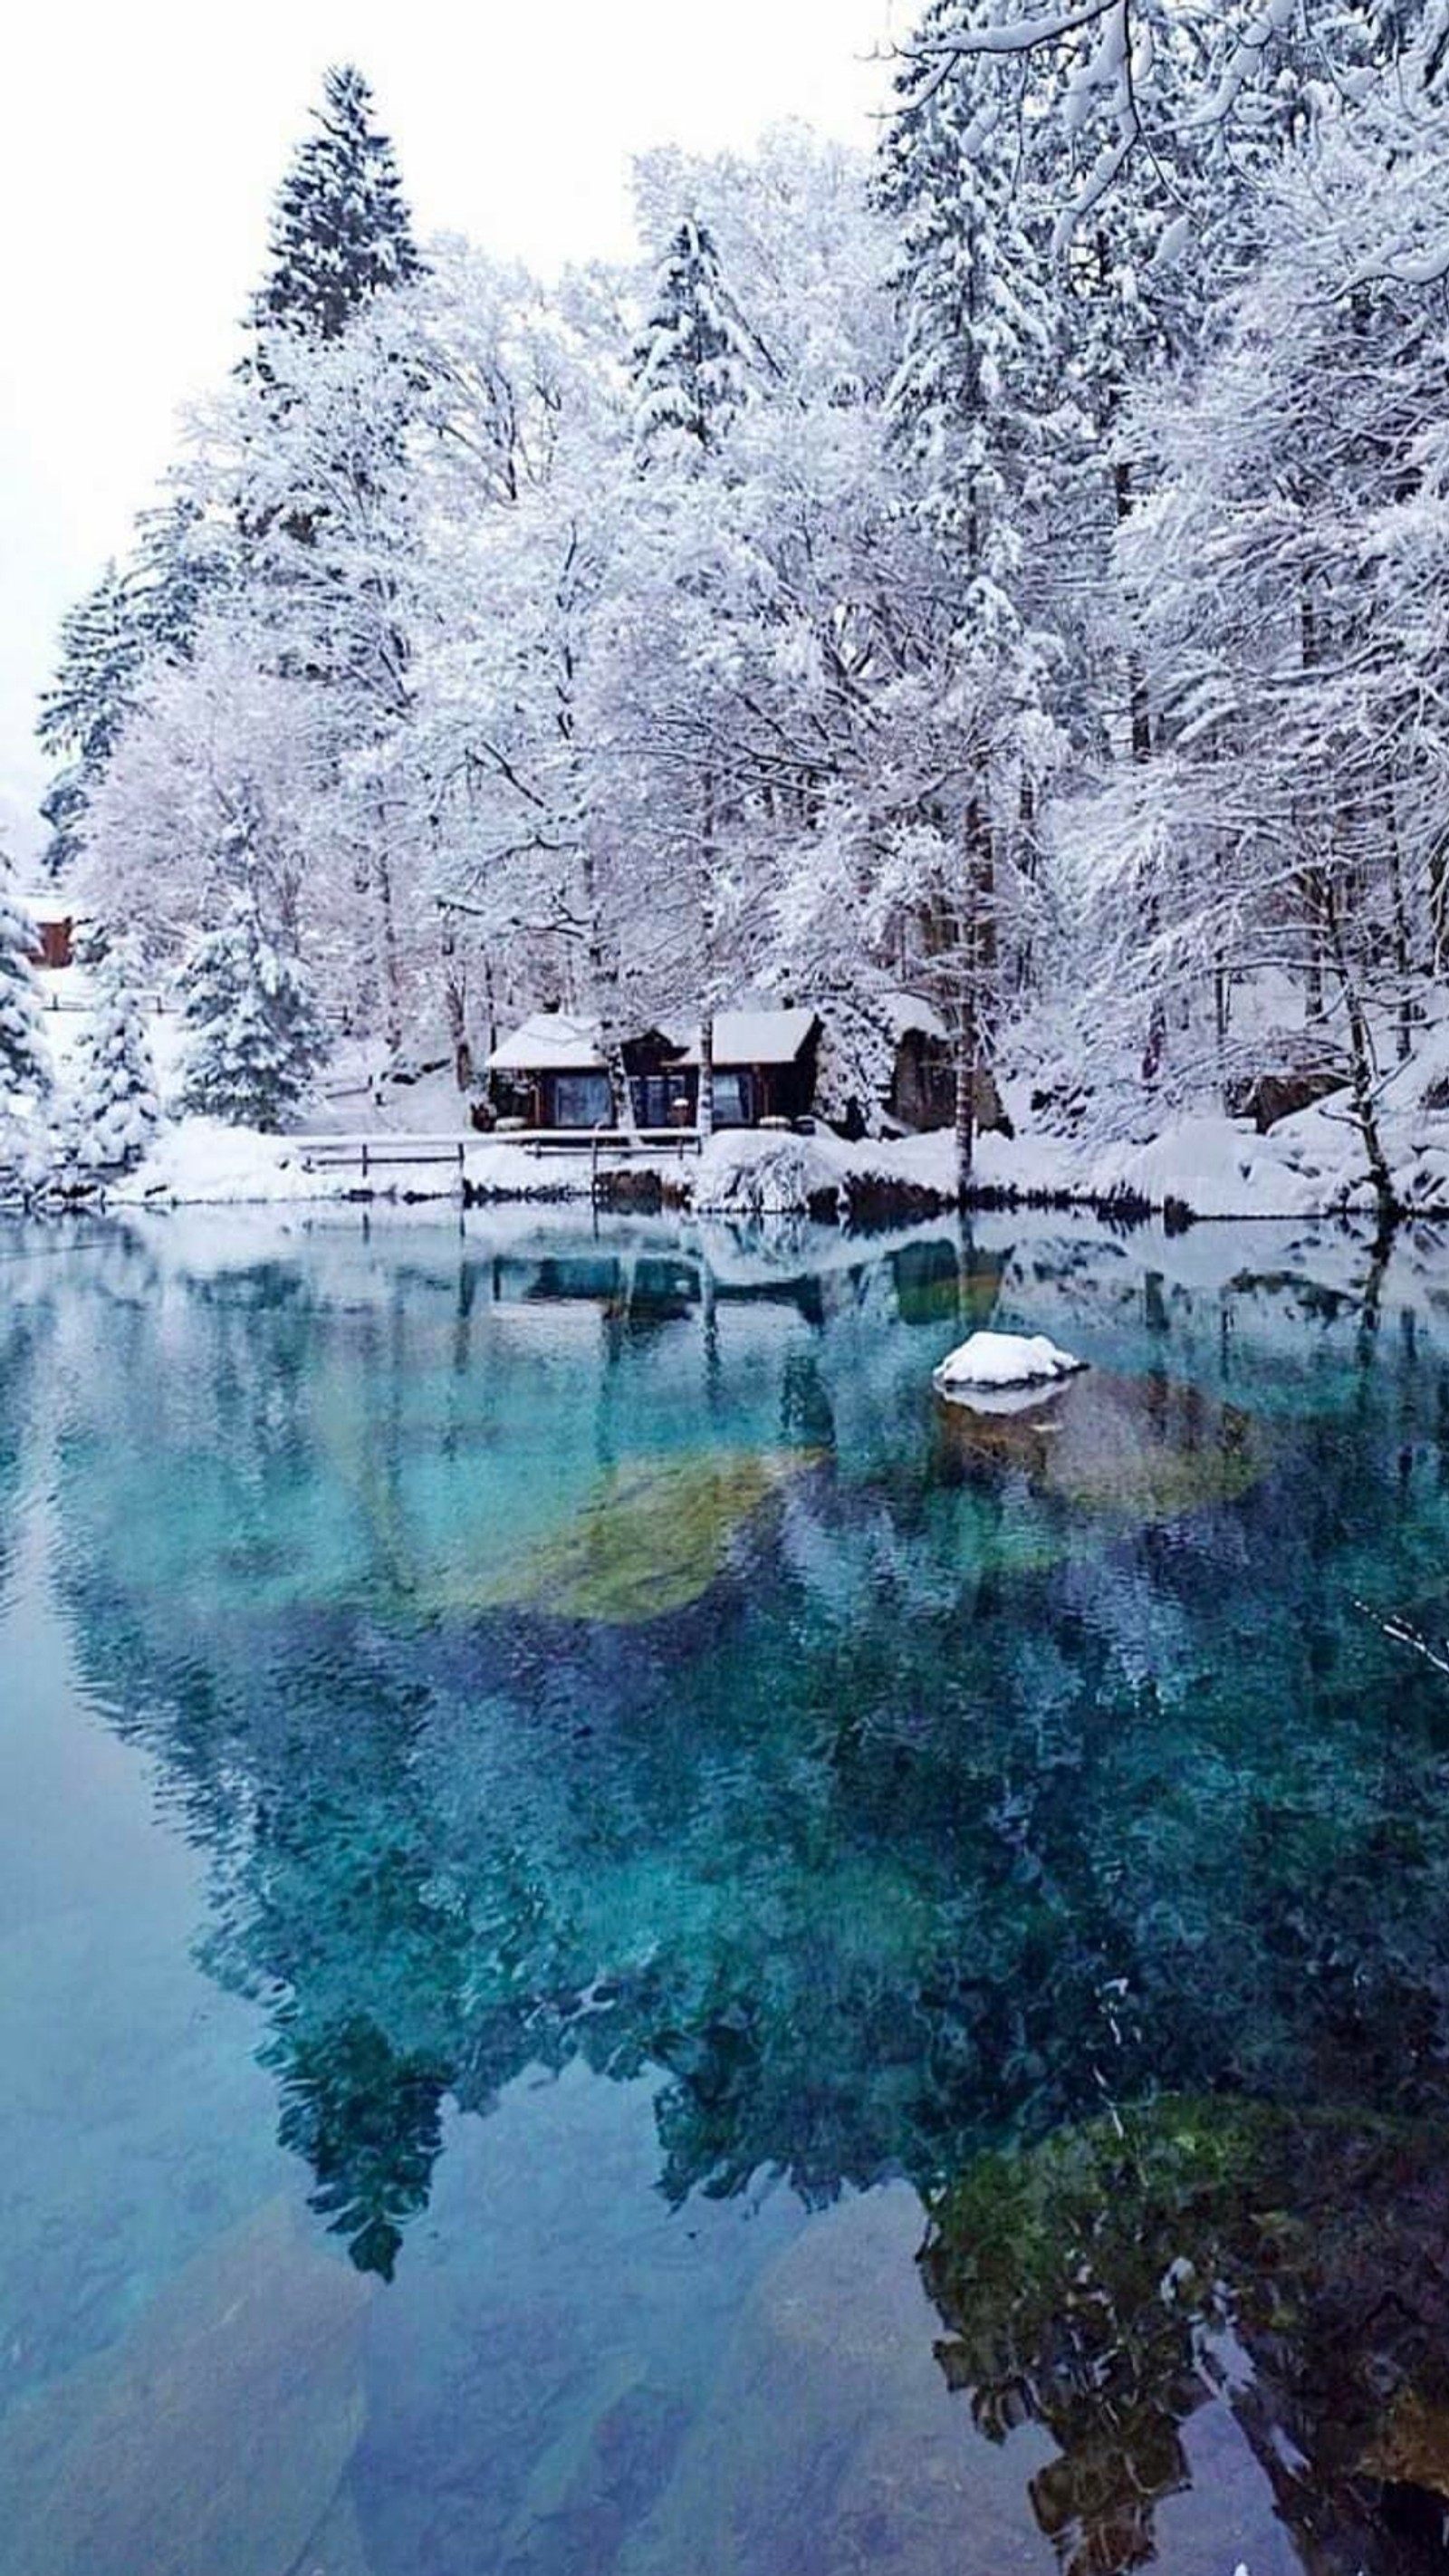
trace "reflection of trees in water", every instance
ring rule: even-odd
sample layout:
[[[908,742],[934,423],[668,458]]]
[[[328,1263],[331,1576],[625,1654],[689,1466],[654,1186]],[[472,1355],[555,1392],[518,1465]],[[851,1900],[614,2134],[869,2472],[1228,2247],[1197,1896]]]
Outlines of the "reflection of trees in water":
[[[764,1543],[691,1609],[639,1628],[554,1622],[517,1608],[474,1619],[383,1616],[362,1599],[209,1585],[209,1571],[150,1590],[116,1569],[117,1458],[134,1449],[163,1486],[219,1451],[226,1547],[244,1577],[346,1488],[379,1582],[402,1583],[426,1552],[401,1464],[420,1447],[483,1455],[500,1401],[471,1344],[491,1282],[463,1259],[458,1293],[346,1314],[308,1290],[305,1264],[169,1297],[161,1373],[144,1318],[107,1317],[103,1370],[68,1391],[60,1497],[78,1649],[126,1731],[145,1741],[214,1878],[207,1965],[265,2003],[285,2141],[311,2164],[315,2203],[365,2268],[388,2274],[431,2185],[444,2094],[482,2112],[521,2069],[579,2058],[612,2077],[654,2073],[664,2190],[728,2192],[771,2165],[813,2201],[902,2168],[929,2194],[968,2176],[939,2217],[927,2271],[949,2326],[948,2367],[1003,2424],[1033,2413],[1062,2449],[1037,2502],[1081,2570],[1129,2565],[1182,2469],[1181,2431],[1233,2334],[1252,2358],[1255,2398],[1219,2381],[1305,2534],[1306,2496],[1326,2498],[1316,2570],[1384,2569],[1368,2543],[1387,2461],[1407,2487],[1437,2388],[1420,2369],[1373,2451],[1330,2453],[1324,2428],[1374,2343],[1372,2279],[1431,2334],[1405,2248],[1429,2255],[1430,2187],[1402,2218],[1398,2148],[1373,2184],[1330,2123],[1311,2173],[1309,2237],[1355,2192],[1382,2212],[1342,2314],[1261,2225],[1281,2159],[1268,2114],[1225,2112],[1184,2180],[1148,2134],[1131,2189],[1083,2120],[1157,2088],[1375,2106],[1409,2122],[1443,2107],[1446,1733],[1437,1677],[1411,1670],[1346,1607],[1347,1571],[1391,1544],[1426,1565],[1449,1536],[1436,1378],[1418,1376],[1407,1489],[1403,1381],[1343,1418],[1278,1429],[1252,1480],[1195,1517],[1162,1516],[1155,1467],[1145,1511],[1082,1534],[1061,1494],[1042,1496],[1025,1551],[1014,1539],[1027,1473],[1015,1452],[967,1461],[912,1392],[923,1345],[873,1331],[897,1292],[934,1313],[964,1293],[954,1254],[863,1272],[746,1359],[766,1437],[841,1448],[840,1472],[802,1478],[759,1526]],[[730,1340],[694,1311],[647,1335],[651,1368],[687,1349],[710,1420],[732,1399]],[[1153,1459],[1181,1420],[1183,1455],[1221,1473],[1223,1442],[1196,1400],[1165,1400],[1159,1375],[1146,1392]],[[637,1397],[631,1332],[591,1341],[608,1452]],[[1174,2255],[1159,2199],[1197,2236],[1201,2300],[1152,2301]],[[1310,2374],[1335,2315],[1345,2354],[1321,2402]],[[1020,2168],[978,2165],[992,2147],[1062,2138]],[[1074,2260],[1096,2230],[1104,2288],[1082,2297]],[[987,2174],[999,2269],[976,2278]],[[1271,2428],[1290,2429],[1308,2467],[1284,2470]]]
[[[1157,2558],[1159,2507],[1193,2482],[1182,2433],[1204,2406],[1227,2407],[1310,2576],[1424,2576],[1442,2566],[1444,2501],[1449,2495],[1449,2200],[1438,2130],[1337,2113],[1300,2115],[1226,2097],[1170,2098],[1058,2134],[1032,2153],[983,2157],[936,2203],[921,2268],[947,2329],[937,2354],[950,2382],[968,2395],[977,2425],[995,2440],[1030,2422],[1050,2434],[1057,2454],[1030,2482],[1035,2517],[1071,2576],[1112,2576]]]
[[[6,1598],[20,1522],[19,1507],[27,1482],[29,1453],[37,1432],[39,1414],[49,1398],[44,1363],[52,1339],[54,1319],[53,1301],[34,1289],[33,1277],[26,1275],[24,1295],[7,1295],[7,1272],[0,1268],[0,1605]],[[13,1246],[0,1245],[0,1257],[17,1265],[28,1256],[17,1226]]]

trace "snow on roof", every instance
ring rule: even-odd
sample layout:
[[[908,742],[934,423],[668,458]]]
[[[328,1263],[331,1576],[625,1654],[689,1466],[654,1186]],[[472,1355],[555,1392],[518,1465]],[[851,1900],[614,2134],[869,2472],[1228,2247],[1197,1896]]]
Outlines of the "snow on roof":
[[[555,1012],[540,1012],[533,1015],[495,1048],[487,1061],[490,1071],[588,1071],[604,1069],[595,1022]]]
[[[898,1042],[908,1034],[918,1034],[944,1041],[949,1033],[939,1012],[929,1001],[914,993],[898,991],[883,994],[880,998],[880,1010],[892,1037]]]
[[[720,1012],[714,1016],[712,1056],[715,1066],[749,1066],[792,1063],[799,1055],[817,1021],[817,1014],[809,1006],[779,1009],[754,1009]],[[689,1066],[698,1066],[700,1059],[698,1037],[683,1060]]]
[[[73,898],[54,888],[40,889],[16,889],[17,898],[38,924],[73,922],[82,917],[80,908]]]

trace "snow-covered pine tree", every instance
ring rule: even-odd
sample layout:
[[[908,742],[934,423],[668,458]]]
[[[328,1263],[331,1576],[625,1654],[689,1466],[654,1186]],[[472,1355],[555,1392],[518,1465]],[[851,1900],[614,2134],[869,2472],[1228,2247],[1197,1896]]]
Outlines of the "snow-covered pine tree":
[[[70,1130],[78,1160],[94,1171],[130,1170],[145,1157],[159,1122],[159,1100],[136,962],[123,941],[110,951],[99,971],[94,1009],[81,1038],[71,1109]]]
[[[275,1130],[295,1110],[325,1052],[325,1034],[305,968],[276,945],[262,921],[254,894],[246,888],[233,894],[217,927],[200,938],[186,970],[187,994],[182,1013],[192,1033],[182,1094],[183,1109],[236,1125]]]
[[[48,1093],[51,1078],[49,1058],[43,1037],[41,995],[33,962],[38,938],[33,918],[14,892],[10,863],[0,849],[0,1128],[36,1105]]]
[[[922,880],[919,935],[955,1035],[959,1180],[964,1190],[971,1178],[978,1066],[990,1052],[999,982],[1008,875],[1028,832],[1039,776],[1055,745],[1046,705],[1050,643],[1030,592],[1033,524],[1052,454],[1062,327],[1048,264],[1010,175],[1018,147],[1006,77],[989,57],[922,88],[910,63],[900,78],[901,103],[885,141],[879,193],[904,230],[897,281],[903,352],[888,397],[910,507],[937,549],[943,614],[932,650],[941,702],[955,698],[963,744],[958,787],[922,808],[918,830],[897,829],[893,846],[933,853]],[[919,44],[928,53],[960,20],[959,0],[929,0]],[[950,885],[941,882],[942,841],[960,850]]]
[[[136,685],[147,649],[132,576],[111,561],[92,590],[65,614],[61,624],[58,663],[52,684],[42,697],[35,732],[44,751],[66,763],[41,805],[41,813],[52,831],[44,865],[55,876],[75,857],[88,797],[102,774],[134,701]]]
[[[145,655],[178,664],[190,658],[203,610],[215,600],[227,573],[225,550],[216,531],[207,527],[202,506],[193,494],[183,489],[137,516],[133,584],[134,609]]]
[[[253,301],[252,327],[262,347],[258,366],[265,377],[264,340],[279,328],[316,340],[340,339],[352,315],[370,296],[418,276],[421,266],[391,142],[373,122],[373,93],[357,69],[345,64],[328,69],[315,130],[300,146],[281,188],[273,219],[268,272]]]
[[[725,286],[717,247],[708,226],[690,213],[680,223],[658,268],[650,315],[634,351],[634,452],[641,467],[671,462],[695,471],[717,452],[733,419],[749,398],[753,352],[749,334]],[[706,763],[699,777],[700,924],[705,988],[714,976],[720,791],[713,764]],[[711,1136],[714,1128],[713,1012],[706,1006],[699,1028],[698,1124],[702,1137]]]
[[[748,335],[724,283],[718,251],[709,227],[692,214],[681,221],[658,268],[650,314],[634,350],[634,433],[636,452],[643,458],[660,447],[695,455],[713,449],[748,396],[752,355]]]

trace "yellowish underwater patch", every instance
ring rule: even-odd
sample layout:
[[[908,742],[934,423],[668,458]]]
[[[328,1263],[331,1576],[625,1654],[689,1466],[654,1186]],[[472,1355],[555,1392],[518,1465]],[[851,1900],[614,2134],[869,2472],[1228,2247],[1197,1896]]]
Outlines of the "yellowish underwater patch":
[[[722,1574],[736,1535],[769,1496],[817,1461],[821,1452],[805,1449],[718,1452],[704,1458],[632,1458],[605,1474],[568,1524],[554,1536],[535,1542],[489,1576],[473,1596],[474,1607],[527,1606],[560,1618],[633,1624],[677,1612],[699,1599]]]

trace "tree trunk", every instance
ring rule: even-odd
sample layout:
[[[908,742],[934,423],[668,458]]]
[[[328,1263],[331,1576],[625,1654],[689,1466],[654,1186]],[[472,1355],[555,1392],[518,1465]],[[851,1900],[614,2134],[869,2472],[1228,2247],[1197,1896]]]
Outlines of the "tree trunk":
[[[1349,1039],[1352,1122],[1359,1132],[1374,1194],[1380,1230],[1383,1234],[1394,1226],[1403,1212],[1396,1196],[1374,1104],[1374,1066],[1371,1038],[1360,989],[1349,964],[1333,890],[1327,887],[1324,898],[1324,919],[1330,952],[1344,1002]]]
[[[1395,974],[1398,987],[1397,1010],[1397,1052],[1400,1063],[1406,1063],[1411,1055],[1414,1012],[1411,966],[1411,944],[1403,880],[1395,800],[1390,784],[1388,807],[1389,872],[1392,909]]]
[[[390,1050],[395,1051],[401,1043],[402,1031],[401,973],[396,928],[391,864],[384,847],[379,846],[374,859],[373,878],[378,917],[379,973],[382,997],[385,1040]]]
[[[715,949],[715,875],[717,864],[717,817],[715,776],[712,766],[706,766],[702,784],[700,888],[701,937],[704,997],[699,1030],[699,1064],[696,1125],[702,1143],[714,1134],[714,1015],[710,999]]]
[[[707,1141],[714,1134],[714,1065],[713,1061],[714,1021],[712,1012],[705,1011],[700,1020],[698,1089],[696,1123],[700,1141]]]
[[[637,1133],[632,1094],[624,1062],[624,1032],[620,975],[617,957],[603,922],[596,871],[591,853],[584,847],[580,862],[586,925],[586,948],[591,1001],[598,1022],[599,1052],[608,1075],[614,1125],[628,1135]]]
[[[976,1126],[975,1102],[978,1055],[977,1018],[974,993],[968,988],[960,997],[956,1018],[955,1041],[955,1127],[957,1196],[965,1201],[973,1182]]]
[[[453,1053],[455,1081],[460,1093],[469,1090],[473,1080],[473,1060],[467,1032],[467,983],[466,968],[458,953],[456,932],[449,916],[445,914],[441,943],[441,956],[444,1011]]]

